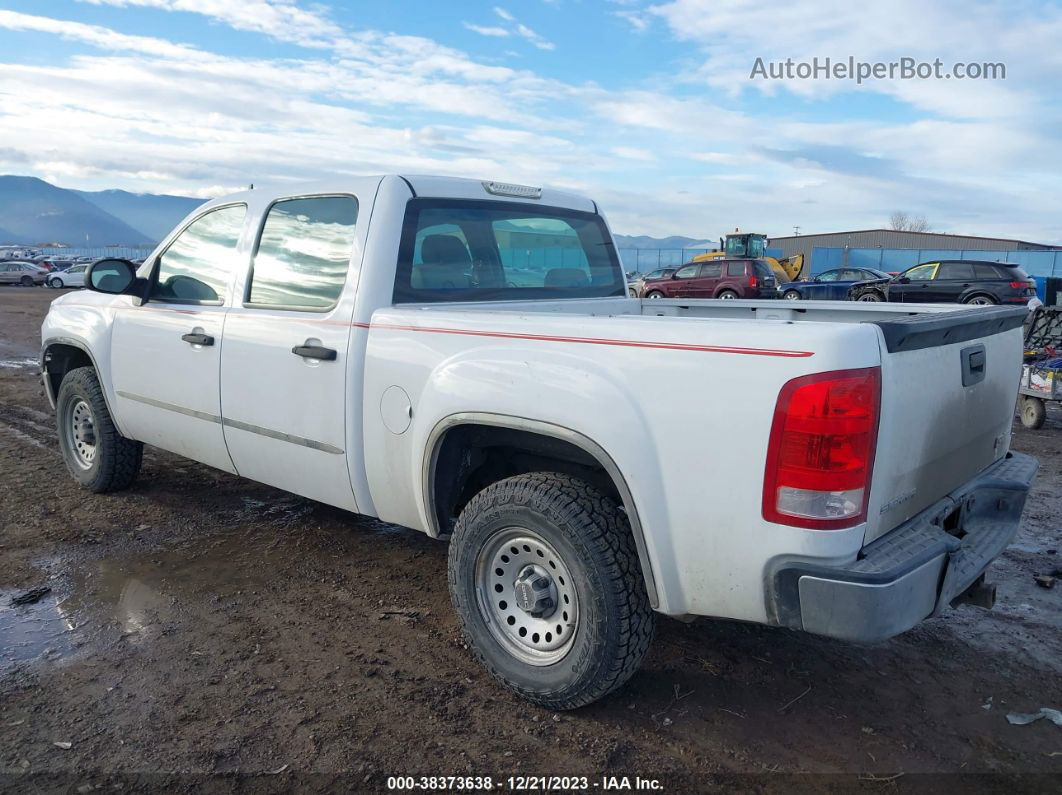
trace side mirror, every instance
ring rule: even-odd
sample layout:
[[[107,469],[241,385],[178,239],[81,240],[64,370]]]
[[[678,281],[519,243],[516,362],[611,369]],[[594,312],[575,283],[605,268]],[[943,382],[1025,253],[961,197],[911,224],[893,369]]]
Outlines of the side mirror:
[[[86,272],[85,283],[91,290],[108,294],[120,295],[129,293],[137,282],[136,267],[126,259],[101,259],[90,265]]]
[[[906,284],[910,283],[910,279],[905,276],[900,276],[893,280],[897,283],[902,284]]]

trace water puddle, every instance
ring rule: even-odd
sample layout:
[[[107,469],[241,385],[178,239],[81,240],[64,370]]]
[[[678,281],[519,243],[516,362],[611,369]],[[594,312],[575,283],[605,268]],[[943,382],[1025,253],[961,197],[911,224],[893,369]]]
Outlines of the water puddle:
[[[261,532],[198,540],[193,544],[140,557],[99,560],[51,578],[52,591],[33,604],[13,607],[10,602],[21,591],[0,591],[0,670],[16,663],[62,660],[81,647],[92,648],[99,639],[110,642],[120,637],[128,644],[139,645],[185,621],[221,623],[226,619],[217,611],[218,601],[263,584],[289,559],[279,537]],[[55,572],[63,570],[63,561],[55,558],[40,562],[41,568]]]
[[[34,604],[14,606],[9,601],[20,592],[0,591],[0,668],[16,663],[42,658],[59,659],[73,648],[75,623],[72,617],[54,592],[47,594]]]
[[[34,358],[13,358],[0,360],[0,369],[24,369],[35,368],[39,366],[38,360]]]

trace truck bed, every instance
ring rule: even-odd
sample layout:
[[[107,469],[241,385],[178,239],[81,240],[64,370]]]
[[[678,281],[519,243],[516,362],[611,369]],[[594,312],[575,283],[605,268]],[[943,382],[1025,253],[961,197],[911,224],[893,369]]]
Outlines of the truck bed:
[[[411,512],[406,494],[394,487],[394,474],[406,468],[420,471],[414,457],[438,420],[452,412],[499,413],[576,429],[600,445],[628,476],[636,502],[660,508],[644,519],[651,556],[658,561],[673,603],[661,605],[665,612],[711,614],[764,620],[763,603],[749,603],[743,583],[761,578],[764,554],[809,556],[845,563],[856,559],[862,546],[896,527],[1005,455],[1020,361],[1022,309],[926,305],[920,307],[827,302],[654,300],[616,299],[406,305],[377,310],[364,328],[369,337],[364,428],[369,449],[388,449],[388,460],[369,465],[374,494],[387,494],[378,510],[392,520],[422,528],[430,519]],[[770,523],[760,516],[765,458],[776,399],[786,381],[813,373],[868,367],[882,367],[880,428],[867,522],[849,530],[816,533]],[[410,394],[415,433],[376,439],[381,395],[396,383]],[[988,358],[983,380],[972,387],[962,386],[961,351],[982,345]],[[712,583],[702,568],[706,555],[716,561]],[[740,540],[755,536],[759,550],[749,555]],[[691,472],[704,489],[690,492]],[[726,500],[714,487],[726,486]]]

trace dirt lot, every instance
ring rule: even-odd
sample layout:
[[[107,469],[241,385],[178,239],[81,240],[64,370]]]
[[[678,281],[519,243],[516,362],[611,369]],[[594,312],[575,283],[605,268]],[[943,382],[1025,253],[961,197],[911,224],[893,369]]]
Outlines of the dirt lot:
[[[628,685],[602,703],[560,716],[527,705],[496,687],[462,646],[446,590],[445,545],[417,533],[341,512],[150,449],[137,486],[116,496],[96,496],[76,489],[57,452],[52,416],[35,375],[39,325],[54,291],[3,287],[0,295],[0,789],[60,788],[80,792],[119,782],[183,790],[208,780],[221,789],[382,789],[393,774],[510,776],[540,774],[656,776],[674,793],[737,785],[744,789],[950,788],[958,782],[921,773],[965,773],[974,787],[1000,789],[1057,787],[1062,768],[1062,729],[1044,720],[1025,726],[1009,725],[1005,714],[1062,706],[1062,583],[1049,590],[1034,585],[1033,576],[1062,568],[1062,412],[1053,409],[1042,431],[1015,430],[1014,448],[1039,456],[1042,468],[1016,541],[989,574],[999,585],[999,605],[991,612],[965,606],[885,644],[861,646],[734,622],[662,622],[649,660]],[[10,607],[9,597],[37,585],[52,588],[35,606]]]

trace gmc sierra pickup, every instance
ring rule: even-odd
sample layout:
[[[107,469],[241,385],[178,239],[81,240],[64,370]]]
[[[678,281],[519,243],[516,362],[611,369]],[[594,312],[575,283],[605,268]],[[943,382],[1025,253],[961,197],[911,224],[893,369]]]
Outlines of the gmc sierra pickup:
[[[787,627],[857,641],[888,639],[961,600],[988,605],[993,594],[982,573],[1015,534],[1037,463],[1008,450],[1022,353],[1023,308],[811,302],[632,299],[605,219],[593,200],[554,190],[450,178],[387,176],[344,180],[278,193],[253,190],[209,202],[192,213],[139,268],[121,259],[96,262],[82,291],[57,298],[43,324],[42,373],[67,467],[79,484],[98,493],[129,487],[138,473],[144,443],[329,504],[449,539],[449,589],[470,647],[500,682],[536,703],[556,709],[582,706],[616,689],[635,671],[650,645],[656,615],[721,617]]]

